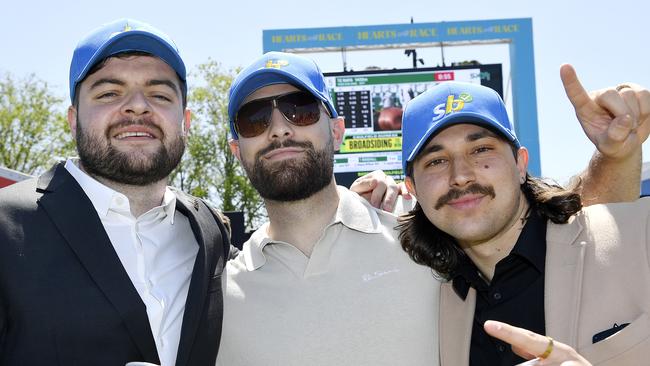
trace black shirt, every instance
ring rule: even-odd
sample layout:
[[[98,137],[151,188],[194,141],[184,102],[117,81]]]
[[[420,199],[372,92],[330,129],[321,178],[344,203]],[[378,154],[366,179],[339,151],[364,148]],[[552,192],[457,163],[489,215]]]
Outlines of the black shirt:
[[[470,350],[470,366],[489,365],[513,365],[526,361],[512,352],[510,346],[506,343],[491,337],[483,330],[483,323],[487,320],[497,320],[541,334],[545,334],[544,299],[544,277],[546,242],[546,220],[535,214],[531,214],[510,254],[497,263],[491,284],[485,281],[475,265],[467,256],[463,259],[452,276],[454,291],[464,300],[471,286],[477,290],[477,296]]]

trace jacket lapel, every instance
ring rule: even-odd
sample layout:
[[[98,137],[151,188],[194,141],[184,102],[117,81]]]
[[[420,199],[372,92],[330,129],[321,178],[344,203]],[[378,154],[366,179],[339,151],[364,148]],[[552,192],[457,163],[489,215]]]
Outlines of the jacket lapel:
[[[40,177],[36,189],[43,193],[38,202],[49,216],[96,284],[116,310],[145,360],[152,362],[159,362],[156,348],[144,304],[130,280],[117,255],[90,200],[80,186],[61,164],[57,164],[49,171]]]
[[[199,248],[195,262],[185,307],[176,366],[187,365],[191,350],[196,338],[198,328],[202,320],[209,281],[213,277],[216,266],[216,258],[224,259],[221,253],[216,251],[215,244],[221,242],[221,236],[218,225],[207,207],[197,199],[177,191],[177,205],[176,209],[187,217],[197,241]],[[218,343],[213,346],[218,348]]]
[[[546,333],[560,341],[573,347],[577,347],[578,314],[581,300],[584,258],[587,242],[579,239],[583,228],[582,221],[585,215],[581,213],[571,218],[567,224],[554,224],[549,221],[547,231],[547,244],[545,278],[545,311]]]
[[[469,354],[476,299],[476,291],[471,287],[464,301],[455,293],[451,282],[442,283],[440,297],[440,317],[439,321],[440,327],[439,331],[440,345],[441,366],[458,366],[469,365]]]

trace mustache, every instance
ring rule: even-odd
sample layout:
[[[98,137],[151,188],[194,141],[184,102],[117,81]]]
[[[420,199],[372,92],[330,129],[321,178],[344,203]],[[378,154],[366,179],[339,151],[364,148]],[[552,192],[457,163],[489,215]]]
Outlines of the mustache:
[[[106,131],[106,135],[107,139],[114,135],[113,131],[135,125],[141,126],[145,126],[157,132],[159,136],[164,137],[164,133],[160,127],[152,121],[153,120],[149,117],[133,119],[135,118],[123,118],[111,125]]]
[[[495,192],[493,186],[484,186],[477,183],[473,183],[465,189],[461,190],[457,189],[452,189],[438,199],[434,207],[437,211],[438,210],[449,202],[456,199],[468,194],[481,194],[489,196],[494,199],[495,197]]]
[[[301,142],[293,140],[286,140],[281,142],[276,140],[274,140],[266,147],[257,152],[256,156],[256,160],[258,160],[264,155],[276,149],[288,147],[295,147],[314,150],[314,146],[311,142],[305,141],[306,142]]]

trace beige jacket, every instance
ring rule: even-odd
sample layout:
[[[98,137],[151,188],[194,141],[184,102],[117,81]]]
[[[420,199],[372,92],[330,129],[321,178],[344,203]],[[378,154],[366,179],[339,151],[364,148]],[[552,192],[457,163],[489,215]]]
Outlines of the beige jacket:
[[[632,203],[626,203],[591,206],[574,216],[567,224],[557,225],[549,222],[547,230],[547,245],[545,283],[545,306],[546,332],[550,336],[573,347],[594,365],[604,366],[639,365],[650,365],[650,198],[644,198]],[[476,295],[472,288],[464,301],[458,297],[449,282],[442,285],[440,312],[440,344],[441,366],[468,365],[471,334]],[[625,329],[595,344],[591,343],[593,335],[613,327],[615,323],[630,323]]]

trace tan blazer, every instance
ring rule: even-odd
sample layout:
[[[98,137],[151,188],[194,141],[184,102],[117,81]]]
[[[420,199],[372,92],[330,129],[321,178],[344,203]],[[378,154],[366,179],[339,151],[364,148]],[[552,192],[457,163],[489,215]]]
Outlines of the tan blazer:
[[[547,245],[545,279],[545,309],[546,331],[548,335],[573,347],[593,364],[601,366],[650,365],[650,197],[640,199],[635,202],[592,206],[575,215],[567,224],[560,225],[549,223],[547,230]],[[442,283],[440,310],[440,344],[441,366],[455,366],[468,365],[471,334],[476,295],[475,289],[471,289],[465,301],[461,300],[452,289],[451,282]],[[593,335],[613,327],[615,323],[630,323],[625,329],[595,344],[591,343]]]

